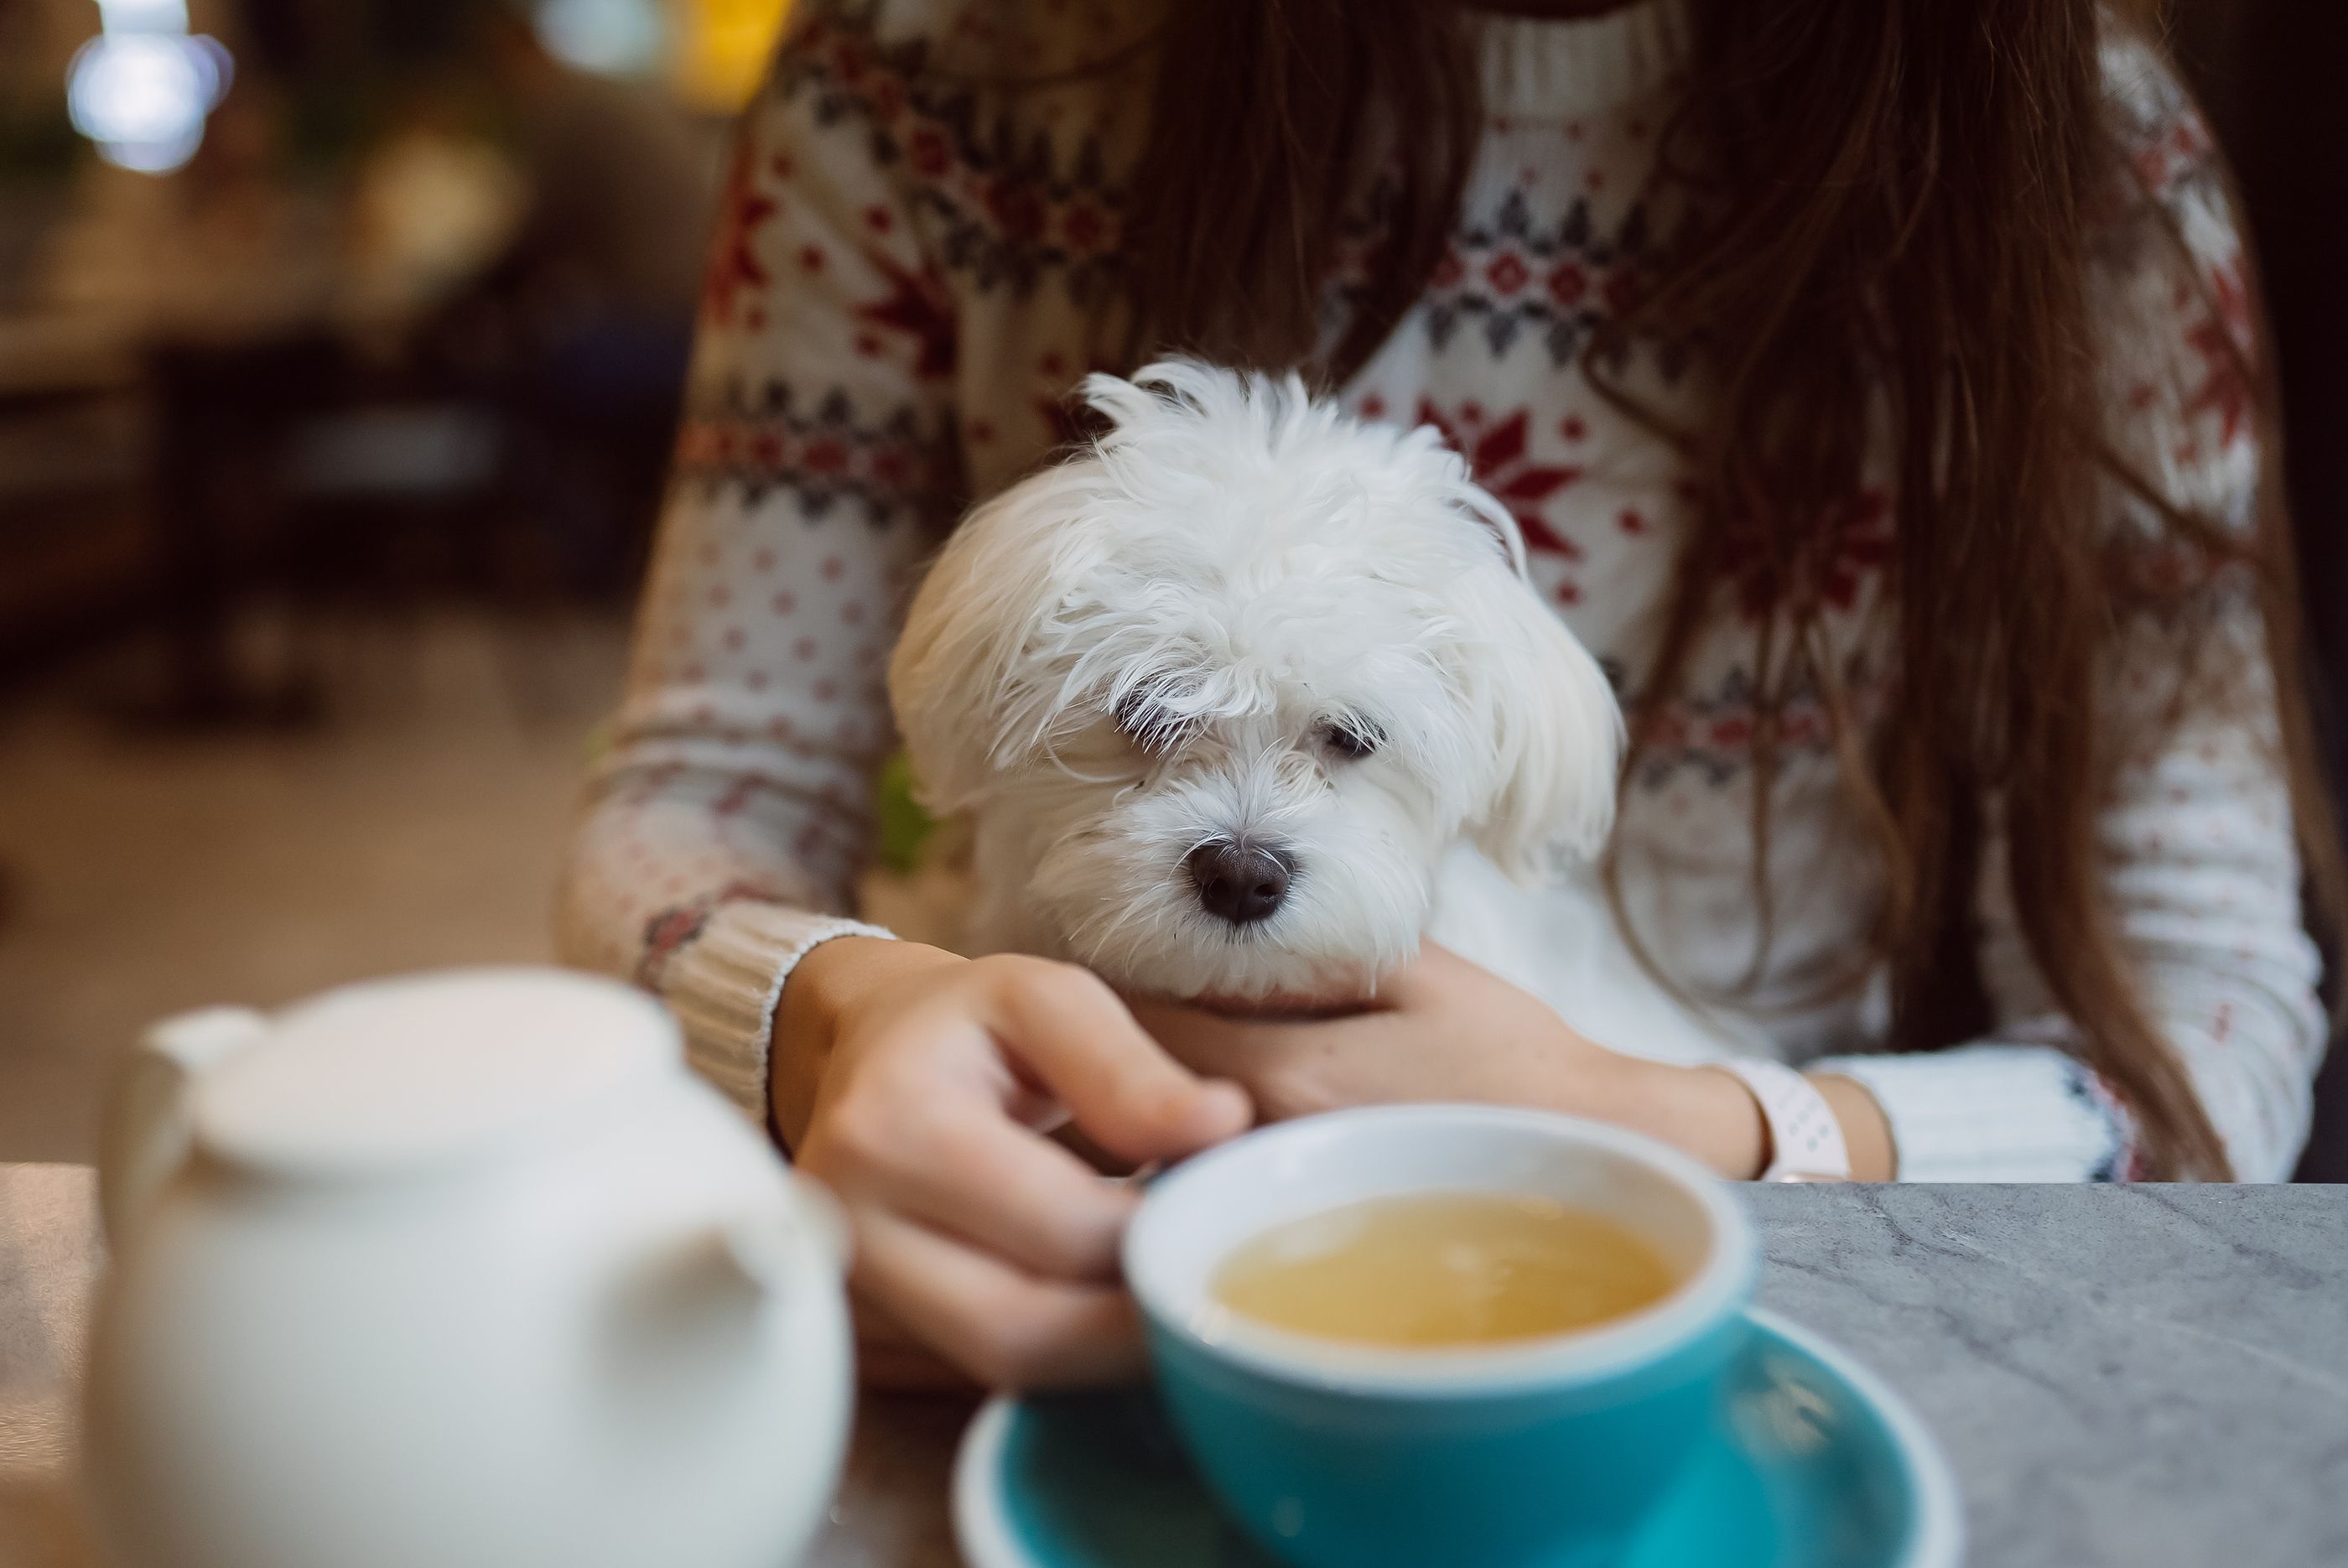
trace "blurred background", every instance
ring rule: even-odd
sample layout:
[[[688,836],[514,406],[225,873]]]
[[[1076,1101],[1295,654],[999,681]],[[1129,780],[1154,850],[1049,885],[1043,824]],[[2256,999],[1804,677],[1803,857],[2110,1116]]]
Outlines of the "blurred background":
[[[546,957],[549,901],[580,767],[619,676],[629,595],[645,553],[687,351],[701,259],[728,120],[753,87],[787,0],[0,0],[0,1161],[88,1160],[97,1088],[113,1054],[143,1020],[205,1001],[271,1004],[355,976],[424,965]],[[2348,53],[2348,8],[2319,0],[2181,0],[2176,42],[2240,168],[2273,298],[2312,624],[2330,670],[2344,668],[2339,516],[2348,504],[2348,141],[2332,103]],[[2334,1092],[2312,1172],[2348,1180],[2348,1109]]]
[[[629,595],[646,549],[688,348],[702,255],[725,139],[782,21],[777,0],[0,0],[0,1161],[83,1160],[105,1064],[143,1018],[209,999],[273,1003],[354,976],[425,965],[547,956],[550,894],[592,727],[615,693]]]

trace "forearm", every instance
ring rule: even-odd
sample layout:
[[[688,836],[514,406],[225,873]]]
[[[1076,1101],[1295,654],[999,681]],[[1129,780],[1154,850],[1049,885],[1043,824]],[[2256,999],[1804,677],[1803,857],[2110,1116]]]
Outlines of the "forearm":
[[[1612,1051],[1578,1032],[1540,999],[1437,944],[1428,944],[1418,960],[1382,986],[1379,1006],[1319,1019],[1237,1016],[1138,998],[1131,1003],[1145,1026],[1192,1069],[1244,1084],[1263,1119],[1277,1120],[1361,1105],[1453,1101],[1525,1107],[1609,1122],[1668,1142],[1728,1178],[1749,1181],[1766,1170],[1772,1157],[1767,1122],[1754,1094],[1738,1078],[1715,1069],[1675,1066]],[[1893,1173],[1892,1141],[1865,1088],[1844,1078],[1818,1083],[1843,1126],[1859,1180],[1888,1180]]]
[[[1766,1122],[1753,1093],[1731,1075],[1702,1068],[1685,1068],[1625,1057],[1602,1119],[1669,1141],[1730,1180],[1754,1180],[1766,1170],[1774,1155]],[[1853,1181],[1883,1181],[1896,1179],[1896,1150],[1881,1106],[1862,1084],[1838,1074],[1807,1074],[1838,1119],[1850,1157]]]

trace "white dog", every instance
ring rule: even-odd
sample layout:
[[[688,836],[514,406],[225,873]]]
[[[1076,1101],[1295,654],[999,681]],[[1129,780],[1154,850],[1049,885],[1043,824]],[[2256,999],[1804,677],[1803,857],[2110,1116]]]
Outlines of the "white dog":
[[[1365,996],[1429,934],[1561,1006],[1595,985],[1619,988],[1636,973],[1587,885],[1560,903],[1553,870],[1594,855],[1611,826],[1623,727],[1599,665],[1529,586],[1518,527],[1433,431],[1361,422],[1284,383],[1177,360],[1148,366],[1132,382],[1095,375],[1083,391],[1112,428],[1078,456],[1026,478],[962,523],[917,593],[890,672],[891,697],[925,803],[973,821],[977,925],[967,949],[1029,951],[1081,962],[1127,990],[1228,1006],[1317,1006]]]

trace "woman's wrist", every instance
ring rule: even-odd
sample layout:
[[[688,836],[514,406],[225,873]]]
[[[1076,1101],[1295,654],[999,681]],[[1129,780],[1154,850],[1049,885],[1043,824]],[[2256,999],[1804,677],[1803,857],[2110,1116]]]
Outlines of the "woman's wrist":
[[[1602,1118],[1669,1142],[1731,1181],[1755,1181],[1767,1168],[1773,1153],[1766,1119],[1753,1091],[1734,1076],[1706,1068],[1687,1068],[1620,1056]],[[1883,1112],[1870,1093],[1856,1080],[1836,1075],[1809,1075],[1809,1080],[1832,1109],[1842,1130],[1855,1181],[1884,1181],[1896,1178],[1896,1153]]]
[[[1851,1179],[1859,1181],[1890,1181],[1897,1178],[1897,1150],[1881,1103],[1857,1079],[1835,1074],[1811,1074],[1807,1076],[1835,1114],[1841,1128],[1851,1167]]]
[[[807,952],[788,974],[778,998],[770,1040],[769,1088],[776,1121],[787,1145],[795,1148],[804,1133],[841,1023],[861,1003],[910,975],[962,962],[956,955],[925,944],[878,937],[846,935],[825,941]]]
[[[963,962],[956,954],[919,943],[881,937],[845,935],[823,943],[807,952],[785,984],[778,1016],[778,1034],[782,1032],[785,1018],[815,1023],[827,1032],[841,1015],[868,996],[905,974]]]

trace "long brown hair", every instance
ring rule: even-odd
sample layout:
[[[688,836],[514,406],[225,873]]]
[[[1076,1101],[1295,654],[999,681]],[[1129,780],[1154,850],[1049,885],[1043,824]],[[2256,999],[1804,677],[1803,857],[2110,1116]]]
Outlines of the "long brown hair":
[[[2183,1068],[2147,1016],[2103,890],[2096,823],[2120,747],[2097,701],[2097,654],[2123,623],[2159,610],[2148,574],[2115,566],[2097,502],[2120,483],[2205,567],[2248,563],[2261,592],[2303,853],[2319,904],[2335,909],[2343,861],[2315,772],[2276,451],[2266,449],[2266,515],[2251,539],[2190,514],[2111,455],[2085,259],[2126,167],[2110,129],[2096,53],[2110,15],[2094,0],[1690,0],[1693,50],[1661,163],[1700,214],[1636,306],[1599,335],[1585,360],[1600,385],[1684,449],[1695,482],[1695,520],[1674,580],[1660,658],[1633,702],[1634,724],[1673,691],[1723,593],[1732,545],[1777,573],[1788,609],[1758,633],[1762,718],[1755,734],[1756,858],[1766,863],[1776,707],[1797,673],[1826,686],[1848,776],[1886,873],[1871,958],[1889,964],[1897,1046],[1945,1046],[1981,1022],[1970,913],[1983,799],[2000,799],[2007,869],[2027,944],[2095,1068],[2133,1109],[2156,1176],[2225,1176],[2228,1161]],[[1334,384],[1361,366],[1405,314],[1448,242],[1482,121],[1469,27],[1451,0],[1181,0],[1159,37],[1157,112],[1126,204],[1131,299],[1147,339],[1254,366],[1309,365]],[[1887,419],[1893,470],[1896,690],[1872,746],[1836,702],[1810,576],[1828,565],[1832,530]],[[1700,428],[1672,428],[1601,373],[1628,340],[1661,331],[1700,346],[1710,387]],[[1350,201],[1375,183],[1382,222],[1334,332],[1325,315]]]

